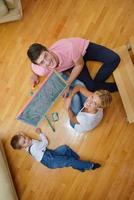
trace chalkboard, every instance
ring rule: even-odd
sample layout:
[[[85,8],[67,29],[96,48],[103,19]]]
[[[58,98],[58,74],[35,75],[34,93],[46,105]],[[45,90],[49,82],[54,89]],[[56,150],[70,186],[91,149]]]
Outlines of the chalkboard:
[[[66,87],[67,85],[63,78],[60,75],[60,74],[54,71],[49,76],[44,82],[40,88],[34,95],[19,114],[18,113],[17,119],[34,126],[36,127],[42,119],[44,119],[46,113],[51,107],[54,103],[58,97],[63,91]]]

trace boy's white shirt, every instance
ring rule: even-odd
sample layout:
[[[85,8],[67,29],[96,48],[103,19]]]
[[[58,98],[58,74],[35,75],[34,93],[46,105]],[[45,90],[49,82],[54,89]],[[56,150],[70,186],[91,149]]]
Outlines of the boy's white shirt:
[[[43,133],[40,133],[39,136],[40,136],[40,140],[38,140],[32,139],[32,144],[30,146],[30,153],[36,160],[40,162],[42,160],[44,153],[45,152],[48,145],[48,141],[46,137]],[[27,151],[29,152],[29,147],[27,147],[26,150]]]
[[[98,111],[96,113],[92,113],[82,112],[83,109],[81,109],[81,110],[77,115],[76,117],[78,122],[79,122],[79,124],[75,124],[74,129],[78,132],[80,133],[89,131],[96,127],[99,124],[103,117],[103,110],[102,108],[98,108]]]

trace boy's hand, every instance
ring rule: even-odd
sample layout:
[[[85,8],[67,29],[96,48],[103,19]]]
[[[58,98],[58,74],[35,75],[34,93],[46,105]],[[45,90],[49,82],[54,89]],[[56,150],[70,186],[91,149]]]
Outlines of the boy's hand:
[[[36,128],[35,132],[39,134],[42,133],[41,129],[40,128]]]

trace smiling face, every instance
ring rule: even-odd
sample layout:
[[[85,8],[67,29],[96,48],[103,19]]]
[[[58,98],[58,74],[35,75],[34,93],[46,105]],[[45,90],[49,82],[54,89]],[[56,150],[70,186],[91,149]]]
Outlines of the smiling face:
[[[22,135],[21,134],[18,142],[18,145],[22,148],[20,149],[25,148],[26,148],[30,146],[32,141],[29,137]]]
[[[92,94],[92,95],[88,97],[84,104],[85,109],[86,107],[89,111],[92,110],[97,110],[97,108],[106,108],[110,106],[112,99],[112,97],[109,91],[105,90],[100,90],[95,92]]]
[[[99,96],[97,94],[93,93],[90,97],[87,98],[84,104],[84,107],[88,109],[90,108],[95,109],[99,108],[101,104],[101,100]]]
[[[48,68],[52,68],[52,69],[56,67],[58,63],[53,53],[52,53],[48,51],[42,51],[42,52],[36,61],[37,65]]]

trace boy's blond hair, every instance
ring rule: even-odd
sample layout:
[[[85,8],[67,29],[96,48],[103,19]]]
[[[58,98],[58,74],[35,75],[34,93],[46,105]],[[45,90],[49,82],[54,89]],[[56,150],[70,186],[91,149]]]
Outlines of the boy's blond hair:
[[[109,107],[110,104],[112,100],[112,97],[109,91],[105,90],[99,90],[94,93],[97,95],[98,95],[101,101],[101,103],[100,107],[103,108]]]

